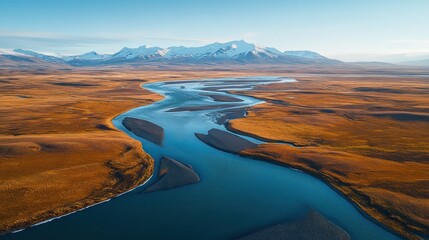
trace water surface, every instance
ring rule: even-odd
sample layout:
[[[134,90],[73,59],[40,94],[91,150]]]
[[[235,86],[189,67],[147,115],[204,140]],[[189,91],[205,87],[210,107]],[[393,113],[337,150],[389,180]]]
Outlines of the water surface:
[[[222,104],[200,94],[209,92],[201,90],[208,87],[223,85],[223,89],[245,88],[250,89],[255,85],[278,81],[295,81],[292,79],[277,77],[252,77],[250,83],[245,83],[242,79],[213,79],[206,82],[183,82],[176,84],[153,83],[144,85],[147,89],[164,95],[165,99],[150,105],[134,109],[119,116],[113,120],[114,125],[132,137],[142,142],[144,148],[157,162],[163,155],[191,165],[201,179],[199,183],[169,190],[142,194],[143,186],[112,200],[44,224],[33,227],[15,234],[6,235],[6,239],[200,239],[232,239],[269,225],[301,217],[312,208],[346,231],[354,239],[400,239],[384,228],[364,216],[347,200],[320,180],[299,171],[269,163],[245,158],[217,150],[198,140],[193,133],[205,133],[212,128],[226,130],[223,126],[215,123],[217,112],[226,108],[201,111],[167,112],[172,108],[188,106]],[[164,128],[165,138],[162,147],[138,137],[124,128],[121,121],[126,117],[134,117],[150,121]],[[244,100],[238,103],[247,106],[261,103],[256,99],[245,96],[229,95]],[[260,144],[260,141],[245,137],[250,140]],[[154,176],[147,184],[152,184]]]

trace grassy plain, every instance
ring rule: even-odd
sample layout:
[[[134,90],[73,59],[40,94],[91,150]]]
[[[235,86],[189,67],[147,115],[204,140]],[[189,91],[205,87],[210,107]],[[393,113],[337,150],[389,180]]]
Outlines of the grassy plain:
[[[396,75],[388,76],[366,76],[362,74],[350,76],[332,75],[296,75],[298,82],[266,85],[251,91],[240,91],[239,93],[262,99],[267,102],[253,107],[246,118],[232,120],[227,127],[232,130],[272,142],[253,149],[242,151],[244,155],[288,165],[305,171],[325,180],[347,196],[371,216],[408,238],[416,238],[413,232],[429,234],[429,146],[429,78]],[[279,143],[290,143],[296,147]]]
[[[152,103],[163,98],[139,87],[144,82],[185,79],[258,75],[281,75],[296,77],[299,82],[267,85],[254,90],[238,92],[265,100],[265,104],[254,106],[246,118],[232,121],[228,128],[271,141],[289,142],[302,147],[296,148],[274,143],[265,144],[241,154],[302,169],[323,179],[342,192],[373,217],[405,236],[413,238],[412,231],[428,233],[428,185],[429,125],[428,79],[401,75],[415,73],[414,69],[395,69],[388,71],[376,68],[368,69],[364,74],[360,68],[341,71],[324,68],[295,66],[236,69],[191,66],[186,68],[158,69],[115,68],[58,70],[0,70],[0,232],[7,232],[102,201],[141,184],[153,173],[153,161],[141,148],[141,144],[114,128],[110,122],[113,117],[131,108]]]
[[[219,73],[214,72],[208,73],[174,73],[166,71],[149,71],[105,69],[100,70],[94,69],[76,70],[34,70],[30,71],[0,70],[0,223],[0,233],[18,229],[40,221],[64,214],[107,199],[141,184],[153,173],[153,160],[141,148],[140,144],[112,126],[111,118],[131,108],[148,104],[161,99],[161,96],[140,88],[140,84],[150,81],[211,76],[216,77]]]
[[[112,197],[140,184],[150,176],[153,170],[153,163],[151,158],[141,150],[141,145],[113,127],[110,121],[114,116],[130,108],[150,103],[161,97],[139,88],[139,84],[144,81],[119,74],[114,76],[95,71],[70,73],[62,71],[53,71],[42,74],[33,72],[9,72],[3,71],[0,75],[0,127],[0,232],[5,232],[27,226],[33,223],[70,212]]]

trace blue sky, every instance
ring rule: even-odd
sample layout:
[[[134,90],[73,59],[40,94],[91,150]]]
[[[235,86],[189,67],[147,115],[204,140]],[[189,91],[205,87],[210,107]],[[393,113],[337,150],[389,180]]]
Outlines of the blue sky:
[[[294,1],[282,0],[151,0],[129,1],[99,0],[0,0],[0,48],[22,48],[51,53],[77,54],[93,50],[102,53],[113,53],[125,46],[136,47],[145,44],[163,47],[174,45],[197,46],[216,41],[221,42],[243,39],[260,45],[276,47],[281,50],[312,50],[331,57],[335,57],[345,60],[379,60],[385,58],[403,58],[406,54],[411,56],[423,54],[429,55],[429,0],[299,0]]]

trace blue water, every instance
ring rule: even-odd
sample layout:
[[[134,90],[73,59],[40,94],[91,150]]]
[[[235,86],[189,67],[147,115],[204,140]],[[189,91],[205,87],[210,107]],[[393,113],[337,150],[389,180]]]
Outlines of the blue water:
[[[268,225],[303,216],[310,208],[314,209],[349,233],[352,239],[400,239],[389,231],[365,217],[347,200],[320,180],[299,171],[265,162],[245,158],[217,150],[199,141],[195,136],[194,132],[205,133],[212,128],[226,129],[213,121],[214,110],[190,112],[166,112],[169,108],[188,106],[217,104],[209,98],[199,95],[203,87],[209,85],[219,85],[218,80],[211,80],[205,85],[201,83],[191,83],[171,84],[155,83],[144,85],[147,89],[165,95],[165,100],[150,105],[134,109],[119,116],[112,121],[116,127],[142,142],[144,148],[157,162],[163,155],[191,165],[201,179],[199,183],[169,190],[142,194],[143,186],[109,201],[44,224],[32,227],[18,233],[7,235],[5,239],[232,239]],[[128,116],[147,120],[157,124],[164,128],[165,138],[161,147],[136,136],[122,126],[122,120]],[[245,100],[240,103],[248,106],[260,103],[258,99],[242,96],[233,96]],[[259,77],[251,80],[292,81],[292,79],[271,77]],[[266,81],[242,87],[250,88],[257,84],[266,84]],[[153,183],[154,177],[146,184]]]

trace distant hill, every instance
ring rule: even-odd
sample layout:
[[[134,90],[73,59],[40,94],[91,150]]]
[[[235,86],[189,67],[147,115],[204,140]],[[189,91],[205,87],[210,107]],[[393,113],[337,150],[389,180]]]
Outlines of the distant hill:
[[[302,51],[285,51],[284,54],[289,56],[293,56],[306,58],[315,59],[329,59],[315,52],[304,50]]]
[[[21,53],[20,50],[0,50],[0,68],[8,68],[12,69],[25,68],[31,68],[35,69],[47,67],[53,67],[60,68],[70,66],[62,60],[54,57],[41,54],[38,54],[34,52],[29,51],[25,53]],[[52,61],[51,63],[50,58]]]

